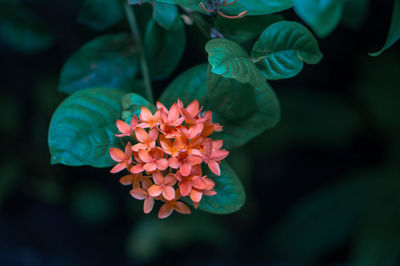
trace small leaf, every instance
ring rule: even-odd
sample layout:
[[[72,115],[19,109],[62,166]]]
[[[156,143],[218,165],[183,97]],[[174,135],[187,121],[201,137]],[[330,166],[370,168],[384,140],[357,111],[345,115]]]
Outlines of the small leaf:
[[[255,87],[261,86],[265,83],[265,79],[259,69],[254,65],[246,51],[241,46],[234,42],[226,39],[213,39],[207,43],[205,48],[209,55],[208,59],[210,64],[212,65],[212,72],[216,74],[221,75],[226,78],[233,78],[243,83],[248,83]]]
[[[210,108],[222,116],[230,120],[235,120],[242,119],[248,116],[256,110],[256,100],[255,89],[250,85],[245,83],[241,83],[233,79],[227,79],[215,74],[211,73],[211,67],[209,67],[207,82],[207,94]]]
[[[20,52],[33,54],[42,52],[49,48],[54,44],[55,38],[54,34],[41,18],[30,10],[21,5],[17,4],[16,2],[8,1],[9,2],[0,3],[0,37],[10,48]]]
[[[298,74],[303,69],[303,61],[310,64],[317,64],[322,58],[322,54],[319,49],[317,41],[309,30],[301,24],[287,21],[282,21],[273,24],[266,29],[254,45],[251,55],[256,62],[256,64],[262,71],[265,77],[270,80],[279,79],[290,78]]]
[[[162,27],[167,30],[170,30],[174,25],[179,15],[177,6],[172,4],[157,2],[155,2],[153,14],[153,19]]]
[[[190,104],[193,100],[197,99],[201,105],[207,105],[207,89],[206,85],[208,64],[202,64],[191,68],[187,70],[181,74],[171,82],[169,86],[163,92],[159,99],[164,105],[168,107],[177,101],[178,97],[186,105]]]
[[[203,170],[203,174],[206,175],[216,183],[214,189],[216,190],[217,194],[213,196],[203,196],[203,197],[198,208],[201,210],[217,214],[229,214],[237,211],[243,206],[246,197],[244,188],[240,180],[237,176],[233,169],[225,162],[221,162],[220,166],[221,170],[221,175],[217,176],[210,171],[206,165]],[[183,198],[187,203],[191,203],[191,200],[188,198]]]
[[[119,0],[85,0],[81,7],[78,17],[78,22],[82,24],[86,25],[92,29],[99,31],[102,31],[119,22],[124,18],[124,12],[121,4]]]
[[[383,48],[377,52],[373,53],[370,53],[371,56],[378,56],[384,51],[390,47],[397,42],[400,38],[400,0],[394,0],[394,4],[393,8],[392,15],[391,23],[389,31],[385,44]]]
[[[153,79],[164,79],[171,75],[178,65],[184,53],[186,42],[186,36],[183,23],[179,16],[177,17],[171,30],[167,31],[162,28],[153,20],[150,21],[147,27],[144,41],[145,49],[151,75]]]
[[[123,121],[124,120],[129,122],[133,115],[136,115],[138,118],[141,111],[141,106],[145,107],[154,113],[156,111],[156,107],[147,100],[141,96],[135,93],[130,93],[123,96],[122,101],[122,109],[123,111],[121,116]]]
[[[261,16],[246,16],[240,19],[228,19],[221,16],[217,16],[215,24],[216,28],[220,31],[225,38],[232,40],[239,43],[244,43],[251,40],[255,38],[262,33],[265,28],[274,23],[283,20],[282,16],[278,15],[263,15]]]
[[[103,35],[87,43],[70,57],[63,67],[60,79],[59,90],[69,94],[86,88],[97,87],[97,86],[130,91],[135,90],[132,86],[135,77],[139,70],[139,66],[137,50],[133,44],[133,39],[129,34],[125,33],[115,34]]]
[[[325,37],[333,31],[338,25],[340,21],[343,9],[343,5],[346,0],[293,0],[294,4],[295,4],[294,9],[299,17],[305,21],[313,30],[321,38]]]
[[[49,130],[48,142],[50,150],[52,164],[58,163],[73,166],[89,165],[95,167],[107,167],[111,166],[115,163],[110,157],[108,152],[110,147],[121,147],[120,140],[113,135],[117,133],[116,120],[120,118],[122,109],[121,106],[121,99],[126,92],[101,88],[89,88],[78,92],[70,96],[61,103],[53,115],[50,123]]]

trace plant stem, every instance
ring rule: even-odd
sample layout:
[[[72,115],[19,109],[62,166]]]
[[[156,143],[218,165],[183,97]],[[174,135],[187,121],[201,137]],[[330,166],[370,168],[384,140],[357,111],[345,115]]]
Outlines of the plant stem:
[[[154,100],[151,82],[147,63],[143,46],[142,40],[140,36],[140,32],[137,24],[135,14],[133,10],[130,5],[126,2],[125,1],[124,6],[126,14],[130,27],[133,37],[136,42],[138,48],[142,73],[146,90],[147,98],[148,98],[150,102],[154,104]]]

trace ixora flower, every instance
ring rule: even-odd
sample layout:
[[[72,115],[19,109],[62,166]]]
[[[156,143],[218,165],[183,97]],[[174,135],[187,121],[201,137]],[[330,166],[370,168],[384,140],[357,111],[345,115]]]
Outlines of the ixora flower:
[[[156,199],[164,202],[158,213],[158,218],[167,218],[174,210],[183,214],[190,214],[190,209],[184,202],[180,201],[181,197],[189,197],[192,201],[195,208],[199,205],[203,196],[212,196],[217,193],[214,189],[215,184],[213,180],[202,173],[202,167],[203,162],[215,175],[220,176],[220,162],[228,156],[229,152],[220,148],[224,145],[222,140],[214,140],[209,137],[214,131],[222,131],[222,125],[212,122],[212,113],[208,111],[202,113],[202,109],[196,99],[185,108],[182,102],[179,100],[168,109],[161,103],[157,101],[157,111],[153,114],[146,108],[142,106],[139,118],[133,115],[130,124],[120,120],[116,122],[117,127],[120,132],[116,137],[131,137],[133,143],[127,142],[124,151],[117,148],[110,148],[110,157],[118,163],[111,169],[110,173],[117,173],[125,169],[130,173],[120,179],[120,184],[132,186],[130,193],[132,197],[144,201],[143,209],[145,213],[151,213]]]

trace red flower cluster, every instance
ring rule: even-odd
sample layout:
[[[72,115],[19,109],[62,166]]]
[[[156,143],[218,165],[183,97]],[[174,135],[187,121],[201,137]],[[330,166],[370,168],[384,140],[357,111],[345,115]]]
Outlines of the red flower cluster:
[[[228,156],[228,151],[222,149],[223,140],[212,140],[209,136],[215,131],[222,131],[222,126],[217,123],[213,123],[211,111],[203,112],[197,100],[194,101],[185,108],[179,98],[177,102],[173,104],[169,110],[161,103],[157,101],[157,110],[154,115],[146,108],[142,107],[139,117],[133,116],[129,124],[120,120],[116,121],[117,127],[120,132],[116,137],[132,137],[138,142],[133,145],[129,142],[125,145],[125,151],[115,148],[110,149],[110,158],[119,163],[111,169],[110,173],[116,173],[126,169],[131,173],[119,179],[123,185],[134,185],[130,193],[135,199],[144,200],[144,212],[149,213],[153,208],[155,199],[165,202],[158,212],[158,218],[167,218],[174,210],[181,213],[190,214],[190,208],[179,199],[183,196],[189,196],[196,209],[204,195],[211,196],[216,194],[214,181],[202,174],[201,165],[204,161],[215,175],[220,175],[219,162]]]

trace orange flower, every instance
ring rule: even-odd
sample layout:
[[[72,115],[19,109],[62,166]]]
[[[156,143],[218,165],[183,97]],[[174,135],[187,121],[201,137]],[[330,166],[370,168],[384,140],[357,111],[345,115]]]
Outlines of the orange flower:
[[[113,167],[110,171],[112,173],[117,173],[125,169],[129,168],[132,161],[132,152],[130,143],[127,143],[125,147],[125,153],[119,149],[117,148],[110,148],[110,155],[113,160],[117,162],[119,163]]]
[[[178,200],[181,196],[178,188],[176,195],[176,196],[173,200],[165,202],[161,208],[160,209],[158,214],[158,218],[162,219],[166,218],[171,215],[174,210],[180,213],[185,214],[190,214],[191,212],[189,207],[184,203]]]
[[[134,145],[132,148],[133,151],[138,151],[139,149],[143,149],[150,150],[155,147],[156,140],[158,136],[158,132],[157,128],[152,128],[147,134],[146,130],[138,126],[135,130],[135,134],[137,139],[140,143]]]
[[[155,200],[160,200],[164,202],[158,213],[158,218],[167,218],[174,210],[184,214],[190,214],[189,206],[178,200],[183,196],[191,199],[196,209],[204,196],[212,196],[216,194],[214,181],[207,176],[203,176],[201,166],[203,162],[207,164],[211,171],[220,176],[220,170],[219,163],[230,153],[222,148],[223,140],[212,140],[209,136],[215,131],[221,131],[223,126],[212,122],[212,113],[208,111],[202,114],[202,108],[196,99],[185,108],[180,100],[173,104],[169,110],[161,103],[157,101],[157,110],[154,115],[146,108],[142,106],[139,120],[134,115],[129,125],[121,120],[117,120],[117,127],[121,134],[116,134],[117,137],[123,137],[130,136],[138,142],[132,146],[131,142],[126,143],[124,152],[116,148],[110,148],[110,156],[118,164],[111,169],[112,174],[126,169],[131,173],[122,177],[119,182],[124,185],[132,185],[131,196],[144,202],[143,209],[146,214],[153,210]],[[143,172],[151,175],[143,177]]]
[[[153,117],[152,113],[145,107],[142,107],[141,110],[139,117],[141,121],[141,122],[139,125],[140,127],[145,128],[151,128],[151,129],[159,125],[160,121],[160,113],[158,112],[157,111]]]
[[[116,125],[121,134],[117,134],[115,135],[116,137],[133,136],[133,133],[138,123],[136,116],[133,116],[130,122],[130,125],[121,120],[117,120]]]
[[[211,139],[207,139],[206,145],[205,146],[204,161],[212,172],[217,175],[220,176],[220,169],[219,165],[220,161],[227,157],[229,153],[228,151],[224,150],[220,150],[220,149],[222,145],[222,140],[220,141],[212,141]]]
[[[143,209],[146,214],[150,213],[154,206],[154,201],[153,197],[149,195],[148,190],[152,183],[149,179],[148,182],[144,182],[143,184],[143,188],[133,188],[130,192],[131,196],[139,200],[144,200],[144,202]]]
[[[173,187],[176,183],[176,179],[174,174],[169,174],[164,177],[162,173],[158,171],[154,173],[153,174],[153,179],[155,184],[150,187],[149,186],[148,192],[152,197],[156,197],[161,195],[162,194],[166,200],[171,200],[175,198],[175,191]]]

